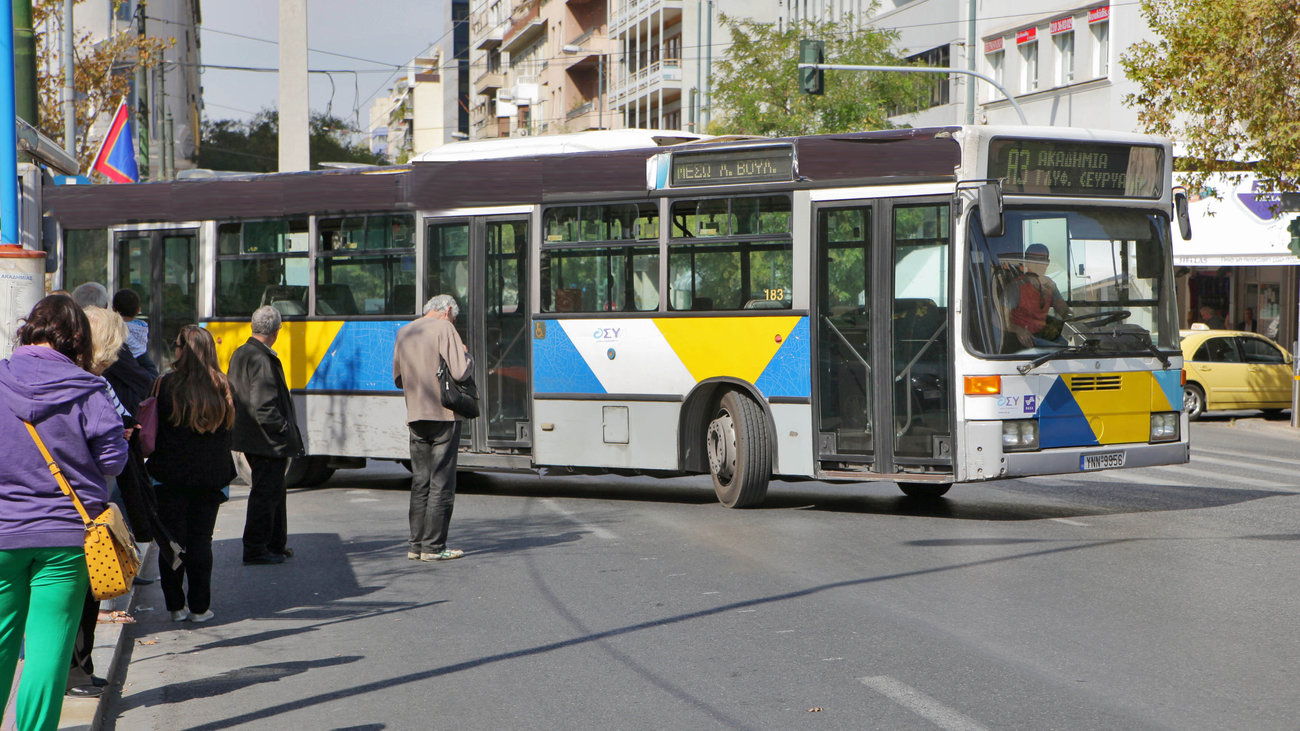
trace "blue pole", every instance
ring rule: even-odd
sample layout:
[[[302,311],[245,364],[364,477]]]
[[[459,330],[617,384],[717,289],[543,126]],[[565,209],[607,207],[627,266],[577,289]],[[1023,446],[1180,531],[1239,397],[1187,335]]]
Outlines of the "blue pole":
[[[0,0],[0,244],[18,244],[18,198],[16,136],[16,116],[14,50],[13,0]]]

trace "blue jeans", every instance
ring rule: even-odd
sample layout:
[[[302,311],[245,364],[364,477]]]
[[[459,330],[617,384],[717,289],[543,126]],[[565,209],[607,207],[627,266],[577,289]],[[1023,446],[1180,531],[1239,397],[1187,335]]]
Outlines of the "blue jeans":
[[[409,423],[412,482],[409,513],[410,533],[410,552],[437,553],[445,550],[449,525],[453,511],[456,483],[456,462],[460,437],[460,422],[427,421],[420,420]]]

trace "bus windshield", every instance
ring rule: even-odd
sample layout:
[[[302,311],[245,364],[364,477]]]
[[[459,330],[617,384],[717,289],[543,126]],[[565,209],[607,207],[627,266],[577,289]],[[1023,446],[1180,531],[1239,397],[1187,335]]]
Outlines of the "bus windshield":
[[[1067,349],[1083,352],[1149,352],[1153,347],[1165,350],[1176,349],[1178,341],[1172,292],[1166,291],[1169,280],[1168,218],[1148,211],[1093,208],[1007,208],[1005,235],[990,238],[983,235],[978,215],[970,216],[966,339],[975,354],[1032,357]]]

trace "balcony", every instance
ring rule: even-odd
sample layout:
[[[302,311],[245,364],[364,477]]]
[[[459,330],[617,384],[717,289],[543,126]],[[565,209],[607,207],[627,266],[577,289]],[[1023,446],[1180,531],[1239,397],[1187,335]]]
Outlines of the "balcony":
[[[481,95],[491,96],[495,90],[500,89],[503,85],[503,81],[504,77],[502,73],[498,72],[486,72],[478,76],[474,81],[474,93]]]
[[[511,21],[509,29],[504,33],[503,46],[502,50],[513,53],[521,49],[542,34],[546,28],[546,20],[540,16],[540,6],[537,2],[529,7],[527,11]]]
[[[680,61],[676,59],[665,59],[648,65],[629,74],[625,78],[618,81],[610,91],[613,105],[618,105],[630,98],[638,98],[652,92],[662,89],[666,92],[670,90],[680,91],[682,76]]]
[[[602,121],[599,104],[599,98],[586,102],[572,109],[566,114],[565,127],[569,132],[576,132],[600,129]],[[608,117],[608,113],[603,116]]]
[[[483,12],[471,14],[471,34],[475,50],[486,50],[497,47],[502,43],[505,33],[509,26],[508,21],[496,19]]]

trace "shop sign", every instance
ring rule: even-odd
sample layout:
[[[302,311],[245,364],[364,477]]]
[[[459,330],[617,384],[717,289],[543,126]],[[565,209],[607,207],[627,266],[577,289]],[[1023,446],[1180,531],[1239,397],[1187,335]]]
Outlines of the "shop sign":
[[[1017,32],[1016,39],[1017,45],[1019,45],[1031,42],[1036,42],[1036,27],[1029,27],[1021,30]]]
[[[1088,22],[1089,24],[1107,21],[1109,20],[1109,5],[1101,6],[1102,7],[1093,8],[1088,11]]]
[[[998,37],[984,42],[984,52],[987,54],[1003,50],[1003,43],[1004,39],[1002,37]]]
[[[1070,17],[1065,17],[1051,22],[1050,27],[1050,35],[1056,35],[1062,33],[1069,32],[1073,30],[1072,22],[1074,18]]]

